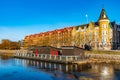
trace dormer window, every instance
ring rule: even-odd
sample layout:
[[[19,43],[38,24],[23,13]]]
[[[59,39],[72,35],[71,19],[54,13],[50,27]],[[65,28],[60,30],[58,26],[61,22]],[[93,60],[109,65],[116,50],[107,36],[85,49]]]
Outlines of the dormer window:
[[[106,17],[105,13],[103,17],[106,18]]]

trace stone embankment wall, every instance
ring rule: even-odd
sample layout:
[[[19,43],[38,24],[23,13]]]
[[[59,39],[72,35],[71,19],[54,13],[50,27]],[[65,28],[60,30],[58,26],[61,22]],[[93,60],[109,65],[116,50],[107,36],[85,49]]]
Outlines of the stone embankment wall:
[[[117,55],[113,54],[87,54],[85,55],[90,57],[88,58],[100,59],[113,60],[120,60],[120,55],[116,54]]]

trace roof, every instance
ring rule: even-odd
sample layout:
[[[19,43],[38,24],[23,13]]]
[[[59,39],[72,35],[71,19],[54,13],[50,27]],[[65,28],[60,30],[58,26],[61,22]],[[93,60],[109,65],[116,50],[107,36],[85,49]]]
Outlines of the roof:
[[[75,27],[77,31],[80,26],[83,30],[85,26],[86,28],[90,25],[88,24],[84,24],[82,25],[75,26]]]
[[[73,49],[77,48],[80,49],[84,49],[76,46],[61,46],[61,49]]]
[[[98,21],[104,19],[109,19],[104,8],[103,7],[99,18]]]
[[[97,22],[95,22],[95,26],[99,26],[99,23]]]

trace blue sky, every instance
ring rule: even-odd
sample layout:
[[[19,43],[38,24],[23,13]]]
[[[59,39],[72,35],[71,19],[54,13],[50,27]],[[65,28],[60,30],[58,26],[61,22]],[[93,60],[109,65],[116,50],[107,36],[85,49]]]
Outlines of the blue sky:
[[[88,22],[93,21],[97,21],[100,14],[101,10],[104,4],[104,7],[110,20],[111,21],[115,21],[118,23],[120,23],[120,1],[118,0],[0,0],[0,40],[3,39],[9,39],[15,41],[22,40],[27,35],[38,33],[51,30],[62,28],[70,26],[83,24],[87,23],[87,21],[85,16],[87,13],[88,17]]]

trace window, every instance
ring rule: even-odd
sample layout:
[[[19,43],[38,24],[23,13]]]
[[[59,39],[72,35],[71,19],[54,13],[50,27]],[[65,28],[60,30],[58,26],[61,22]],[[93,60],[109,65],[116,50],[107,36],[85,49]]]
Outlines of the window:
[[[103,37],[102,38],[102,42],[106,42],[107,40],[107,38]]]
[[[104,38],[102,38],[102,42],[104,42]]]
[[[108,41],[106,40],[108,39],[104,38],[104,42]]]
[[[90,30],[92,30],[92,27],[90,25]]]
[[[103,28],[107,28],[107,25],[105,24],[103,24]]]
[[[103,17],[106,18],[106,17],[105,13]]]
[[[113,34],[112,29],[110,32],[110,36],[112,39]]]
[[[104,31],[102,31],[102,35],[104,35]]]
[[[107,35],[107,31],[104,31],[104,35]]]
[[[107,35],[107,31],[105,30],[103,30],[102,33],[102,35]]]
[[[89,35],[90,40],[92,40],[92,35],[93,35],[91,31],[90,33],[90,37]]]
[[[98,35],[98,32],[96,31],[95,35]]]
[[[98,38],[96,38],[96,43],[98,40]]]

